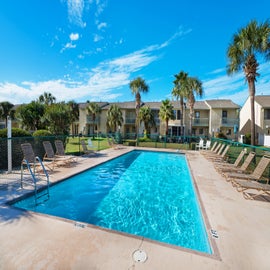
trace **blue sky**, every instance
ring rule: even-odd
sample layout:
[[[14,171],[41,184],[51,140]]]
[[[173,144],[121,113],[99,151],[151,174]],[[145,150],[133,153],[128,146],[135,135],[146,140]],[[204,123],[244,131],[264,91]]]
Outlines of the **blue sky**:
[[[176,0],[122,0],[1,0],[0,5],[0,101],[8,101],[14,104],[27,103],[36,99],[45,92],[50,92],[60,101],[74,100],[78,102],[95,101],[106,101],[113,102],[134,100],[129,87],[129,82],[140,75],[149,86],[149,93],[142,95],[142,101],[160,101],[171,97],[174,75],[182,70],[200,79],[203,83],[204,95],[203,99],[231,99],[241,106],[248,96],[248,90],[242,71],[230,77],[226,75],[227,58],[226,51],[234,33],[253,19],[262,22],[269,18],[270,0],[250,1],[236,0],[192,0],[188,1]],[[256,85],[256,94],[270,95],[270,63],[266,63],[262,60],[260,64],[260,76]]]

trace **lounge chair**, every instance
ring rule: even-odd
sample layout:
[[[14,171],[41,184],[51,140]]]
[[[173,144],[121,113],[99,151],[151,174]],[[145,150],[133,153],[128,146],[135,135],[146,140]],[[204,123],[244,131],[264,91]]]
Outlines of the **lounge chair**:
[[[238,173],[230,174],[228,178],[234,187],[242,186],[240,185],[244,182],[241,181],[248,181],[246,180],[253,181],[259,181],[263,180],[267,182],[269,182],[269,179],[265,178],[263,178],[263,174],[266,169],[270,163],[270,156],[263,156],[260,160],[259,162],[252,173],[251,174],[245,173]]]
[[[218,144],[218,142],[216,140],[210,149],[210,151],[212,151],[213,152]]]
[[[34,173],[38,171],[39,172],[43,172],[46,174],[44,171],[44,167],[50,171],[53,171],[53,167],[51,162],[43,162],[43,167],[41,163],[41,159],[37,156],[35,155],[31,144],[29,143],[23,143],[22,145],[21,143],[21,148],[23,155],[23,159],[21,163],[21,173],[23,172],[24,168],[24,166],[30,165],[33,172]]]
[[[53,166],[53,170],[54,168],[54,166],[63,166],[67,165],[69,166],[72,161],[71,157],[65,156],[60,156],[55,154],[52,146],[51,142],[47,141],[43,141],[43,145],[45,152],[45,154],[43,158],[44,161],[48,161],[52,162]]]
[[[213,153],[207,152],[209,153],[205,152],[208,154],[204,154],[205,157],[210,160],[213,159],[220,157],[221,157],[221,155],[226,146],[225,144],[220,143],[216,148]]]
[[[208,159],[209,159],[214,162],[224,162],[227,158],[227,153],[230,147],[229,143],[228,145],[224,145],[221,149],[222,150],[218,152],[220,152],[218,156],[209,157]]]
[[[65,150],[63,142],[60,140],[55,140],[56,154],[57,156],[68,157],[69,157],[72,162],[77,162],[77,157],[72,155],[67,155],[65,154]]]
[[[246,199],[250,199],[252,200],[259,196],[263,196],[266,195],[270,196],[270,185],[268,184],[263,184],[258,182],[252,181],[241,181],[241,184],[239,184],[236,187],[239,192],[242,192],[244,198]],[[257,192],[255,194],[250,192],[255,192],[253,191]]]
[[[92,149],[89,149],[86,144],[85,140],[81,140],[81,143],[83,151],[85,155],[96,154],[96,151]]]
[[[217,154],[220,149],[222,145],[222,143],[219,143],[215,142],[210,151],[201,151],[201,153],[205,156],[209,156]]]
[[[249,154],[243,163],[240,168],[230,169],[229,172],[221,172],[223,176],[225,176],[227,181],[231,181],[231,177],[232,179],[235,175],[237,177],[239,175],[246,175],[248,174],[247,169],[250,164],[255,156],[257,154],[254,152],[250,152]]]
[[[240,153],[236,159],[234,163],[230,163],[218,162],[215,163],[215,167],[218,172],[228,172],[235,169],[239,168],[241,162],[244,157],[245,153],[246,153],[246,149],[243,149]]]

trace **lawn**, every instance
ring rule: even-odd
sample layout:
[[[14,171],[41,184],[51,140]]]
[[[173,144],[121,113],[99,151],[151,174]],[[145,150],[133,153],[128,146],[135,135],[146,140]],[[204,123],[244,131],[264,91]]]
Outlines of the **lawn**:
[[[87,139],[88,141],[89,137],[70,137],[67,139],[66,152],[68,154],[82,155],[82,147],[80,142],[81,140],[85,140],[87,145]],[[94,138],[96,139],[91,138],[93,144],[98,151],[109,148],[107,138]]]

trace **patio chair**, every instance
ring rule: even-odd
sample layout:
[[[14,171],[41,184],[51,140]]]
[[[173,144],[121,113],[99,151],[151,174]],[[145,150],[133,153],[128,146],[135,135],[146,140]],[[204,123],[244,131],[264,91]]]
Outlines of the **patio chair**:
[[[81,140],[81,143],[83,151],[85,155],[96,154],[96,151],[92,149],[89,149],[86,144],[85,140]]]
[[[199,150],[203,149],[204,143],[203,139],[200,139],[199,143],[196,143],[195,150]]]
[[[222,162],[216,162],[215,165],[216,170],[221,173],[222,172],[228,172],[235,169],[239,168],[240,164],[246,153],[246,149],[243,149],[240,153],[236,159],[234,163]]]
[[[90,149],[97,149],[97,146],[93,144],[92,140],[91,139],[90,137],[87,141],[87,144]]]
[[[205,146],[204,144],[202,149],[205,150],[209,150],[211,145],[211,141],[209,140],[207,140]]]
[[[66,155],[64,146],[63,141],[59,140],[55,140],[56,154],[57,156],[68,157],[70,158],[71,162],[77,162],[77,157],[72,155]]]
[[[70,157],[56,155],[52,146],[51,142],[47,141],[43,141],[43,145],[45,152],[45,154],[43,158],[44,161],[51,161],[53,165],[53,170],[54,168],[54,166],[68,165],[69,166],[71,162],[72,161]]]
[[[121,147],[120,148],[119,143],[118,145],[112,137],[107,137],[107,140],[110,147],[114,149],[120,149]]]
[[[223,176],[227,177],[226,178],[226,181],[231,181],[231,178],[235,176],[237,177],[239,175],[246,175],[248,174],[247,169],[250,164],[255,156],[257,154],[254,152],[250,152],[249,154],[243,163],[240,168],[237,168],[229,170],[229,172],[221,172]],[[235,173],[237,174],[234,174]]]
[[[268,178],[264,178],[263,175],[264,172],[270,163],[270,156],[263,156],[258,163],[254,170],[251,174],[245,173],[238,173],[230,174],[230,176],[228,178],[234,187],[241,186],[241,185],[243,182],[241,181],[266,181],[268,184],[269,180]]]

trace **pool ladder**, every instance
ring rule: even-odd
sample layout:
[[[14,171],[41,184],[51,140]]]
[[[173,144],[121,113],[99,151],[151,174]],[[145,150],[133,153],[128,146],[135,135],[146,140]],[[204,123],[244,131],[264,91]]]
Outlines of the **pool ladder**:
[[[46,169],[44,165],[39,157],[35,157],[35,162],[33,163],[29,163],[25,158],[23,161],[21,167],[21,188],[25,187],[23,186],[25,185],[34,187],[35,204],[37,205],[42,203],[43,202],[48,200],[50,196],[49,191],[49,187],[50,183],[49,180],[49,176]],[[24,166],[25,164],[29,173],[24,173]],[[39,167],[39,170],[37,170],[37,167]],[[44,199],[42,200],[38,200],[42,198]]]

